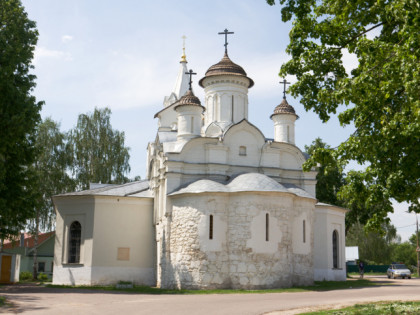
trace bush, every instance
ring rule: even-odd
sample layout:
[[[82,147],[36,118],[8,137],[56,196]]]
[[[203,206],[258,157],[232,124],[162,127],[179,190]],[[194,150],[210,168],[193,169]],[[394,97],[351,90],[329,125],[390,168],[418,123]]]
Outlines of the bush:
[[[28,271],[23,271],[19,273],[21,274],[20,275],[19,277],[20,281],[22,281],[31,280],[32,278],[32,273]]]
[[[42,273],[39,273],[37,278],[39,279],[37,280],[43,281],[47,281],[49,279],[47,275],[46,274],[41,272]]]

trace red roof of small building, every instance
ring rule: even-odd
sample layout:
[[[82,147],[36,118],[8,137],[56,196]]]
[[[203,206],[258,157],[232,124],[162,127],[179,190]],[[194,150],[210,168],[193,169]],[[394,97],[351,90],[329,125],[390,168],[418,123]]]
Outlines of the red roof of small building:
[[[3,249],[11,249],[15,248],[20,247],[20,236],[17,237],[11,240],[5,240],[3,245]],[[29,248],[33,248],[35,242],[34,237],[32,234],[24,232],[24,247]],[[55,234],[55,231],[51,231],[53,232],[42,233],[38,235],[38,245],[42,244],[45,241],[51,237]]]

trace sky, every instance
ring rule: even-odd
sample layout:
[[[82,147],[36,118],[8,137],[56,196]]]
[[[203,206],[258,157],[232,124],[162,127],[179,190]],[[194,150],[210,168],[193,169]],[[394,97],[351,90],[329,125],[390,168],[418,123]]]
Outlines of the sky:
[[[278,74],[281,65],[290,58],[285,52],[289,39],[288,34],[293,24],[281,22],[280,5],[270,6],[263,0],[228,0],[197,1],[189,0],[167,1],[123,0],[119,1],[101,0],[22,0],[23,4],[30,19],[35,21],[40,35],[33,62],[37,85],[34,94],[38,100],[46,101],[41,113],[43,118],[50,117],[61,124],[61,131],[67,131],[75,126],[79,114],[93,112],[95,108],[109,107],[112,111],[111,121],[113,128],[125,133],[125,143],[130,149],[131,178],[138,176],[145,177],[147,143],[154,140],[157,129],[157,120],[153,118],[154,114],[163,108],[163,99],[171,93],[179,70],[183,44],[182,36],[186,36],[185,48],[189,68],[198,74],[193,79],[194,92],[204,105],[203,89],[197,84],[210,66],[220,61],[224,52],[224,37],[217,34],[227,28],[235,33],[228,38],[229,57],[232,61],[242,66],[256,85],[249,90],[249,121],[259,128],[267,138],[273,138],[274,127],[270,117],[274,109],[282,100],[282,88]],[[341,127],[336,117],[332,117],[328,123],[322,123],[316,114],[305,111],[298,99],[293,99],[290,95],[286,98],[300,117],[296,123],[296,145],[303,150],[305,145],[309,145],[318,137],[334,148],[354,131],[354,126]],[[394,213],[390,218],[404,241],[414,233],[415,215],[406,213],[408,205],[394,203]],[[349,54],[345,54],[345,66],[348,72],[357,64],[357,60]],[[349,168],[361,168],[353,162]],[[286,77],[292,84],[296,78]]]

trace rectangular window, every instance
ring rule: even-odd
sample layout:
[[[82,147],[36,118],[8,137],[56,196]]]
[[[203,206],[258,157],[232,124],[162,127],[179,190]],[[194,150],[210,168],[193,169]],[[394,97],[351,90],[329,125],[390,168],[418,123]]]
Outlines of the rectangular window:
[[[45,272],[45,262],[38,262],[38,272]]]
[[[212,240],[213,238],[213,215],[210,215],[209,228],[209,239]]]
[[[266,213],[266,241],[269,241],[269,215],[270,214]]]
[[[303,221],[303,243],[307,242],[306,241],[306,223],[304,219]]]
[[[240,156],[244,156],[248,155],[246,153],[246,146],[240,146],[239,149],[239,154]]]

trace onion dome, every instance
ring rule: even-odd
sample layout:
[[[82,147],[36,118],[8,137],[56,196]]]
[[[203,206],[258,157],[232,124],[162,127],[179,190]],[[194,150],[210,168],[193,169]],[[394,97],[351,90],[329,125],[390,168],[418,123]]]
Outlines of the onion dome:
[[[225,53],[223,57],[219,63],[213,65],[209,68],[205,74],[205,78],[204,76],[199,82],[199,86],[203,87],[203,80],[208,77],[214,76],[225,75],[232,75],[244,77],[248,79],[249,80],[249,84],[248,88],[252,87],[254,84],[253,80],[248,77],[244,69],[240,66],[232,62],[229,57],[227,53]]]
[[[174,107],[175,111],[178,107],[187,105],[190,106],[198,106],[204,109],[204,107],[202,106],[200,101],[198,97],[197,97],[193,94],[192,90],[187,90],[187,92],[181,98],[178,102],[176,106]]]
[[[275,108],[273,113],[270,117],[270,118],[275,115],[282,114],[286,114],[295,115],[297,119],[298,118],[299,118],[294,109],[291,105],[290,106],[285,98],[283,98],[282,102],[278,105]]]

